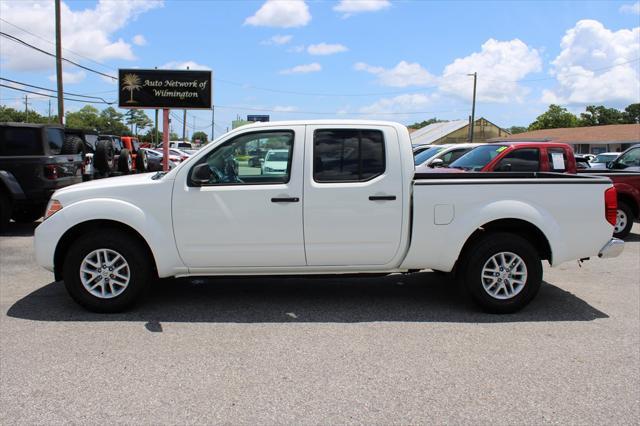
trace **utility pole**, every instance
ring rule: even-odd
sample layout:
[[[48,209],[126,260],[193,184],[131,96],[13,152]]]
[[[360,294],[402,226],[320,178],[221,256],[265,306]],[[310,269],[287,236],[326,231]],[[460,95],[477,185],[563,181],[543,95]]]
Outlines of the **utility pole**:
[[[182,136],[183,141],[186,141],[186,135],[187,117],[187,111],[185,108],[183,118],[183,138]],[[189,70],[189,68],[187,65],[187,70]]]
[[[49,99],[48,102],[48,119],[50,120],[48,120],[50,123],[51,115],[51,99]]]
[[[470,134],[469,141],[473,143],[474,135],[475,114],[476,96],[477,71],[472,74],[466,74],[469,76],[474,76],[473,91],[472,112],[471,118],[470,129]]]
[[[60,125],[64,124],[63,84],[62,75],[61,35],[61,23],[60,0],[55,0],[55,22],[56,44],[56,64],[57,86],[58,119]]]
[[[152,142],[154,147],[157,146],[158,142],[158,109],[155,109],[155,122],[154,133],[152,138]],[[157,69],[157,67],[154,67],[154,69]]]
[[[25,122],[29,123],[28,122],[28,95],[25,95]]]

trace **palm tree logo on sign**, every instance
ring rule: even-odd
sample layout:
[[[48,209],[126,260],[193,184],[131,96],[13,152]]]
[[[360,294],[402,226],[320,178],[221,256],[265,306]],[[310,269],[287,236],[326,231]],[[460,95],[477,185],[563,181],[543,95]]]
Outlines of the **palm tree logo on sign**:
[[[135,74],[125,74],[123,78],[122,85],[122,89],[130,91],[130,99],[125,102],[129,104],[133,103],[137,103],[137,101],[133,99],[133,92],[141,89],[141,80],[139,76]]]

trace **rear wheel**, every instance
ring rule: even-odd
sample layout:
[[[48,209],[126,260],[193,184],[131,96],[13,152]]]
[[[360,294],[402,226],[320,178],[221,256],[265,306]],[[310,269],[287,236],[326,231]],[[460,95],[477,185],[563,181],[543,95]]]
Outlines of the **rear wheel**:
[[[508,233],[492,233],[484,236],[473,244],[466,252],[463,262],[463,272],[461,276],[468,292],[476,303],[484,310],[493,313],[510,313],[518,311],[528,304],[535,296],[539,290],[542,279],[542,266],[540,257],[534,247],[526,240],[520,236]]]
[[[79,136],[75,135],[66,135],[61,151],[62,154],[85,154],[84,144],[82,140]]]
[[[614,232],[613,236],[622,239],[627,237],[630,232],[633,225],[633,213],[630,207],[626,203],[622,201],[618,201],[617,214],[616,224],[614,228]]]
[[[113,162],[114,153],[112,145],[110,141],[106,140],[101,140],[96,143],[95,153],[93,157],[93,165],[96,170],[101,174],[108,174],[111,170],[111,166]]]
[[[139,150],[137,153],[135,162],[136,170],[141,173],[148,171],[149,167],[148,162],[148,158],[145,150]]]
[[[84,235],[74,242],[68,252],[63,265],[65,287],[72,298],[78,303],[90,311],[107,313],[125,310],[137,301],[147,286],[152,276],[151,260],[146,256],[147,250],[138,240],[119,230],[111,229]]]
[[[133,168],[133,164],[131,154],[128,149],[122,149],[120,153],[118,160],[118,171],[125,174],[131,173]]]

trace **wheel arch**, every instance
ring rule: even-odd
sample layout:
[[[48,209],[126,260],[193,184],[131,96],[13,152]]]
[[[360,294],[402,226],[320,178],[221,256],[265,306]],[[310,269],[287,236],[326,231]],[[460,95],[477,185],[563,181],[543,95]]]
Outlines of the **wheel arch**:
[[[551,264],[553,259],[553,255],[550,243],[543,232],[534,224],[525,220],[509,218],[510,219],[499,219],[488,222],[477,228],[466,240],[460,253],[459,259],[463,259],[472,245],[481,238],[489,233],[500,232],[505,232],[520,236],[531,243],[539,255],[542,260],[546,260]]]
[[[640,207],[637,202],[631,194],[618,192],[618,202],[624,202],[632,211],[634,218],[632,219],[636,219],[640,218]]]
[[[157,274],[157,265],[155,257],[147,241],[137,230],[126,224],[115,220],[107,220],[101,219],[99,220],[91,220],[80,223],[68,229],[59,240],[54,251],[54,272],[56,281],[63,280],[63,270],[64,256],[71,244],[81,236],[93,230],[98,230],[113,229],[124,232],[139,241],[144,248],[148,257],[152,260],[152,265],[155,276]]]

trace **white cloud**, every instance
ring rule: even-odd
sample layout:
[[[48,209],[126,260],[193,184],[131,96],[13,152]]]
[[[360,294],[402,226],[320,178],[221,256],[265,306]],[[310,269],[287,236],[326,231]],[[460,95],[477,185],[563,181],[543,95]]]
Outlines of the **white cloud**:
[[[386,113],[407,112],[416,111],[416,108],[424,107],[431,102],[432,98],[424,94],[404,94],[391,98],[383,98],[370,105],[360,108],[360,112],[373,115],[377,114]]]
[[[622,5],[619,9],[620,12],[626,14],[631,14],[640,15],[640,1],[639,1],[635,3]]]
[[[381,67],[372,66],[362,62],[356,63],[353,67],[359,71],[364,71],[378,76],[379,83],[385,86],[397,87],[420,86],[427,86],[432,84],[436,81],[436,77],[431,74],[418,63],[410,63],[405,61],[401,61],[393,69],[385,69]]]
[[[76,72],[69,72],[63,71],[63,80],[64,84],[73,84],[78,83],[82,81],[86,78],[86,73],[82,70]],[[49,80],[53,82],[57,82],[57,76],[58,75],[54,74],[49,76]]]
[[[294,53],[300,53],[305,51],[305,46],[303,45],[297,45],[299,46],[294,46],[288,49],[287,48],[287,52]]]
[[[312,64],[299,65],[292,68],[287,69],[280,71],[280,74],[292,74],[305,73],[318,72],[322,70],[321,64],[317,63],[310,63]]]
[[[289,0],[285,1],[275,0],[267,0],[254,15],[247,18],[243,24],[247,25],[286,28],[299,27],[307,25],[311,19],[308,6],[303,0]]]
[[[133,37],[133,43],[138,46],[145,46],[147,43],[146,39],[143,35],[139,34]]]
[[[368,12],[373,12],[385,9],[391,6],[390,1],[386,0],[341,0],[338,4],[333,7],[334,11],[343,13],[345,18],[357,13]]]
[[[199,64],[194,61],[171,61],[158,68],[162,69],[185,70],[189,67],[189,70],[211,70],[211,67],[205,65]]]
[[[544,92],[542,100],[546,102],[552,101],[563,104],[605,103],[621,104],[640,101],[640,75],[636,59],[640,56],[640,27],[615,31],[607,29],[600,22],[593,20],[581,20],[572,28],[567,31],[561,42],[562,51],[552,62],[552,74],[557,78],[558,86]]]
[[[347,47],[341,44],[328,44],[323,42],[318,44],[308,45],[307,52],[312,55],[329,55],[333,54],[347,51],[348,49]]]
[[[494,102],[505,103],[514,101],[522,102],[529,89],[516,82],[532,72],[539,72],[542,68],[542,62],[539,52],[518,39],[507,41],[501,41],[490,39],[481,46],[481,50],[463,58],[459,58],[446,66],[440,79],[439,91],[469,100],[472,98],[473,86],[473,78],[467,75],[476,72],[478,73],[477,84],[477,99],[482,102]]]
[[[265,45],[282,45],[290,43],[294,36],[290,35],[275,35],[270,38],[261,42],[260,44]]]
[[[131,23],[141,14],[163,5],[162,1],[150,0],[131,0],[124,2],[101,0],[92,8],[72,11],[65,2],[61,3],[61,11],[63,54],[71,59],[84,60],[74,55],[71,51],[98,61],[115,59],[126,60],[136,59],[131,45],[121,39],[113,39],[113,34]],[[0,15],[7,21],[53,42],[55,41],[54,3],[49,1],[27,1],[23,2],[0,2]],[[9,41],[4,40],[0,54],[3,68],[21,71],[31,71],[50,70],[54,68],[55,60],[39,52]],[[54,45],[28,34],[0,21],[2,31],[19,38],[44,50],[51,52],[55,51]]]

